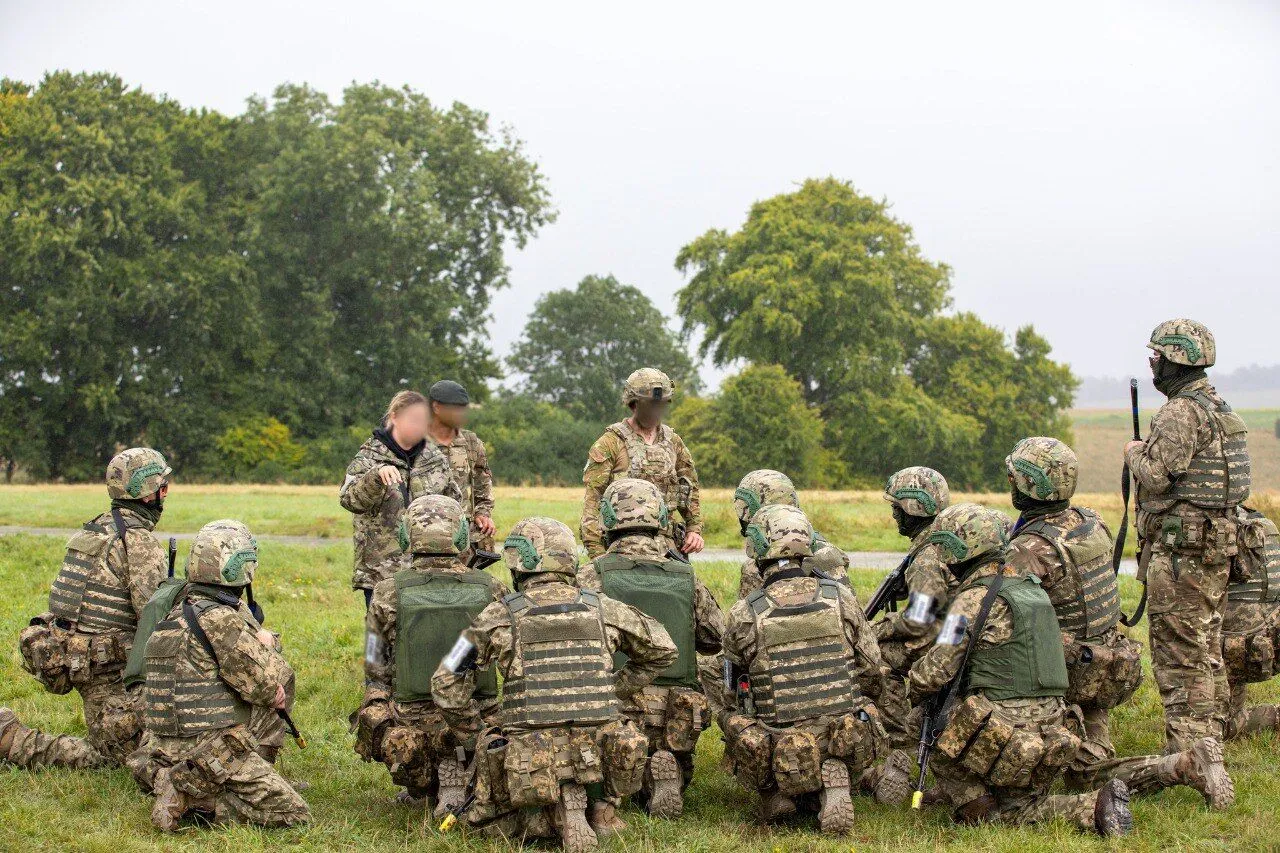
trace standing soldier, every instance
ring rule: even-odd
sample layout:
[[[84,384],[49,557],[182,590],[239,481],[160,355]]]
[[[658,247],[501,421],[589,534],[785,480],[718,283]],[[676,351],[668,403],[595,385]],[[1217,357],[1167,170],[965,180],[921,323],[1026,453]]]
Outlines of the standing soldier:
[[[1085,790],[1112,778],[1124,779],[1132,794],[1142,794],[1185,783],[1199,791],[1213,808],[1226,809],[1234,802],[1233,784],[1223,765],[1221,743],[1213,738],[1200,738],[1187,751],[1118,759],[1110,734],[1109,709],[1128,701],[1141,683],[1141,644],[1129,639],[1120,628],[1120,596],[1112,564],[1113,538],[1098,514],[1087,508],[1070,505],[1079,474],[1076,454],[1066,444],[1049,436],[1022,439],[1005,460],[1014,506],[1021,514],[1014,527],[1008,564],[1020,572],[1035,575],[1054,606],[1061,632],[1069,681],[1064,701],[1081,709],[1085,734],[1081,750],[1066,774],[1067,785]]]
[[[444,494],[458,500],[461,494],[453,479],[449,461],[433,442],[427,442],[428,402],[419,392],[404,390],[394,396],[380,425],[362,446],[348,468],[340,492],[340,502],[343,508],[354,514],[354,559],[353,588],[363,591],[367,610],[375,584],[404,568],[406,543],[402,539],[402,515],[414,498],[429,494]]]
[[[669,545],[688,555],[703,549],[699,488],[696,471],[688,449],[678,435],[663,422],[674,393],[673,383],[667,375],[653,368],[643,368],[631,373],[624,385],[623,402],[632,412],[628,418],[610,426],[591,447],[582,477],[586,487],[580,532],[590,559],[601,555],[605,549],[599,513],[600,502],[605,489],[612,480],[623,476],[646,480],[657,486],[667,504],[679,513],[679,521],[670,517],[662,533],[669,541]]]
[[[1223,656],[1229,684],[1229,704],[1226,722],[1226,738],[1231,739],[1249,736],[1260,732],[1280,730],[1280,706],[1273,704],[1247,706],[1247,684],[1270,681],[1279,670],[1277,644],[1280,640],[1280,535],[1275,524],[1260,512],[1241,506],[1238,510],[1238,522],[1241,526],[1239,579],[1233,579],[1228,589],[1223,621]]]
[[[470,519],[472,543],[479,549],[493,551],[493,538],[496,528],[492,520],[493,510],[492,477],[483,443],[474,432],[464,428],[468,420],[470,399],[466,389],[459,383],[449,380],[439,380],[428,391],[430,417],[428,432],[435,445],[449,460],[455,483],[462,494],[460,500],[464,514]]]
[[[763,795],[762,818],[766,823],[815,805],[823,833],[846,834],[853,830],[854,815],[850,792],[851,782],[884,752],[885,733],[873,701],[883,690],[883,666],[874,639],[853,593],[845,583],[815,576],[805,565],[813,550],[814,532],[805,515],[795,507],[774,504],[758,511],[746,530],[764,577],[763,587],[733,606],[725,633],[726,687],[736,691],[736,707],[722,712],[720,722],[737,777],[744,786]]]
[[[0,708],[0,761],[26,768],[49,766],[90,767],[122,763],[138,744],[142,726],[140,697],[126,693],[123,674],[140,613],[166,574],[165,551],[153,533],[162,512],[171,471],[162,455],[151,448],[130,448],[112,458],[105,475],[112,508],[85,524],[69,541],[64,561],[50,592],[49,611],[35,618],[19,637],[23,664],[50,692],[61,695],[75,688],[82,699],[87,738],[56,736],[23,726],[11,709]]]
[[[615,806],[642,786],[647,743],[643,734],[619,713],[619,701],[633,697],[676,661],[679,651],[661,624],[634,608],[577,586],[578,547],[569,528],[556,520],[538,517],[519,521],[504,544],[504,558],[513,575],[517,591],[488,606],[458,640],[432,677],[432,694],[458,740],[477,746],[475,795],[462,818],[506,836],[558,834],[569,853],[595,849],[598,838],[626,826],[615,815]],[[488,728],[476,697],[478,674],[496,665],[504,677],[500,727]],[[588,785],[600,794],[587,817]],[[615,670],[613,655],[621,652],[626,663]]]
[[[952,805],[957,822],[971,824],[994,821],[1028,825],[1061,816],[1084,830],[1106,836],[1127,834],[1132,825],[1128,789],[1121,779],[1110,780],[1101,791],[1074,795],[1049,795],[1047,791],[1077,754],[1081,738],[1066,726],[1068,674],[1053,606],[1036,576],[1021,574],[1007,564],[1006,517],[998,511],[971,504],[957,504],[940,513],[929,539],[940,546],[941,558],[960,581],[935,644],[909,671],[909,697],[915,705],[950,699],[957,700],[929,758],[943,800]]]
[[[356,717],[356,751],[365,761],[376,760],[387,764],[396,783],[407,788],[400,798],[410,802],[438,794],[437,814],[460,806],[465,796],[465,769],[468,758],[464,745],[449,738],[446,723],[431,694],[431,675],[464,628],[486,607],[507,593],[505,585],[484,571],[470,570],[460,557],[468,551],[468,521],[457,501],[440,494],[414,499],[406,514],[410,565],[376,585],[367,617],[364,699]],[[490,669],[477,674],[476,699],[482,716],[488,719],[497,712],[496,674]]]
[[[1208,329],[1193,320],[1175,319],[1156,326],[1147,346],[1155,352],[1150,361],[1155,387],[1169,399],[1153,416],[1147,440],[1128,442],[1124,458],[1137,483],[1138,529],[1143,538],[1142,569],[1147,585],[1153,668],[1165,711],[1167,751],[1185,750],[1202,737],[1223,738],[1229,692],[1222,657],[1222,614],[1232,559],[1237,553],[1238,524],[1236,509],[1250,493],[1250,460],[1246,443],[1247,426],[1207,380],[1204,369],[1215,364],[1215,341]]]
[[[661,623],[677,646],[680,657],[648,686],[624,703],[623,713],[644,731],[649,741],[649,758],[642,794],[653,817],[678,818],[683,812],[683,791],[693,779],[694,752],[699,735],[711,723],[710,708],[700,689],[696,653],[714,655],[721,650],[724,626],[721,608],[687,562],[669,556],[662,534],[668,510],[655,485],[646,481],[623,477],[610,483],[600,504],[607,552],[579,571],[580,588],[604,592],[610,599],[631,605]],[[625,661],[615,656],[615,668]]]
[[[194,540],[186,565],[187,586],[164,621],[157,624],[145,647],[146,681],[144,691],[148,753],[139,773],[156,796],[151,818],[156,827],[171,832],[191,813],[201,813],[218,823],[239,822],[268,827],[292,826],[309,820],[308,805],[258,752],[258,743],[249,729],[254,707],[286,711],[294,672],[276,649],[276,638],[242,612],[241,595],[257,570],[257,544],[245,525],[224,519],[205,525]]]

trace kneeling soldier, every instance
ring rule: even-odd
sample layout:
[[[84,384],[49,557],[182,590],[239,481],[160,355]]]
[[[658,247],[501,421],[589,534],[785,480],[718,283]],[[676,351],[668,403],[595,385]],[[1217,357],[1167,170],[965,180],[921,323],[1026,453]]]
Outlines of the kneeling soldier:
[[[122,675],[141,611],[165,575],[165,552],[152,531],[161,515],[170,469],[161,454],[151,448],[133,448],[116,455],[109,464],[106,477],[111,508],[84,525],[69,541],[64,561],[50,593],[49,611],[35,618],[19,637],[23,664],[50,692],[61,695],[75,688],[82,700],[87,737],[56,736],[23,726],[9,708],[0,708],[0,761],[26,768],[53,766],[80,768],[122,764],[138,744],[143,724],[139,696],[126,693]]]
[[[1247,684],[1270,681],[1280,670],[1280,571],[1280,535],[1275,524],[1260,512],[1241,506],[1237,512],[1240,531],[1236,578],[1229,583],[1223,617],[1223,656],[1229,687],[1229,705],[1226,721],[1226,738],[1233,739],[1267,731],[1280,730],[1280,706],[1273,704],[1247,706]]]
[[[646,737],[619,713],[619,700],[630,699],[676,661],[679,651],[661,624],[634,608],[577,586],[578,549],[571,530],[556,520],[537,517],[519,522],[504,543],[504,559],[512,573],[517,591],[488,606],[461,635],[432,678],[432,694],[458,740],[476,744],[474,792],[461,816],[473,825],[506,835],[559,835],[569,853],[596,848],[597,834],[607,835],[624,825],[616,818],[615,807],[641,787],[647,751]],[[496,665],[504,677],[500,727],[486,728],[476,693],[478,674]],[[600,794],[587,817],[588,786]],[[615,671],[613,654],[625,654],[625,664]]]
[[[1064,701],[1081,709],[1085,736],[1080,752],[1065,775],[1068,786],[1084,790],[1116,777],[1124,780],[1133,795],[1185,784],[1198,790],[1213,808],[1226,809],[1234,802],[1233,784],[1223,765],[1222,744],[1213,738],[1202,738],[1183,751],[1171,754],[1117,758],[1110,734],[1109,709],[1129,700],[1141,682],[1141,644],[1129,639],[1120,628],[1120,597],[1112,563],[1113,537],[1095,511],[1069,503],[1077,485],[1078,465],[1075,453],[1064,443],[1051,437],[1034,437],[1021,440],[1005,460],[1014,506],[1022,513],[1013,530],[1008,564],[1020,573],[1037,576],[1055,609],[1063,639],[1069,682]]]
[[[925,702],[925,727],[936,721],[943,729],[929,758],[943,799],[953,807],[956,821],[969,824],[995,820],[1013,823],[1032,823],[1061,816],[1080,827],[1106,836],[1128,833],[1132,824],[1127,785],[1117,778],[1098,792],[1073,795],[1047,795],[1048,789],[1075,757],[1081,744],[1078,721],[1069,729],[1063,697],[1068,687],[1068,675],[1054,607],[1035,576],[1019,574],[1007,564],[1006,517],[1000,512],[971,504],[957,504],[939,514],[929,539],[941,546],[942,559],[961,581],[934,646],[910,669],[908,687],[913,704]]]
[[[220,823],[235,821],[270,827],[292,826],[309,820],[309,808],[295,790],[260,755],[249,727],[254,707],[287,710],[288,693],[295,674],[275,648],[275,638],[243,615],[240,597],[258,564],[257,544],[246,527],[237,521],[223,520],[205,525],[194,540],[185,571],[188,582],[179,600],[146,642],[144,695],[148,749],[141,775],[156,795],[151,819],[158,828],[173,832],[188,813],[200,812]]]
[[[644,480],[625,478],[613,481],[606,489],[600,504],[606,552],[579,571],[580,587],[604,592],[611,599],[632,605],[662,623],[680,651],[677,661],[623,705],[623,713],[642,728],[649,740],[649,758],[644,787],[636,797],[645,799],[651,816],[676,818],[683,812],[683,791],[693,778],[694,752],[699,735],[711,723],[708,701],[700,690],[695,652],[712,656],[720,651],[725,623],[719,605],[688,562],[671,557],[661,533],[666,525],[667,508],[656,486]],[[626,659],[616,654],[615,667],[619,669]]]
[[[808,809],[817,806],[822,831],[843,834],[853,830],[854,817],[849,783],[885,752],[886,735],[872,699],[882,693],[884,672],[877,645],[854,595],[845,583],[815,576],[806,565],[814,546],[814,531],[804,514],[794,506],[774,505],[759,510],[745,530],[763,574],[763,586],[731,608],[725,635],[726,687],[737,691],[737,708],[723,712],[720,721],[736,775],[746,787],[763,795],[762,817],[767,822],[796,812],[799,798]]]
[[[444,717],[432,698],[430,677],[459,635],[483,609],[509,592],[502,582],[483,571],[469,569],[460,556],[468,551],[470,523],[457,500],[441,495],[427,495],[412,501],[405,516],[409,566],[375,585],[367,617],[364,700],[356,716],[356,751],[365,761],[376,760],[387,764],[396,783],[406,788],[401,800],[437,797],[436,814],[440,816],[463,803],[466,783],[465,769],[470,757],[463,744],[450,737]],[[477,673],[476,697],[482,716],[490,719],[497,711],[497,681],[493,669]]]

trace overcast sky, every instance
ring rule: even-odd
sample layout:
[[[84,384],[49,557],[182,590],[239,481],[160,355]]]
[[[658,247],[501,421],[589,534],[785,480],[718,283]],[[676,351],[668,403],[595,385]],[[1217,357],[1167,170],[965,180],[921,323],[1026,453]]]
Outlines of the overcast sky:
[[[1202,319],[1217,333],[1221,369],[1275,361],[1280,287],[1280,3],[1272,2],[874,3],[490,3],[69,2],[0,0],[0,74],[34,82],[49,69],[109,70],[148,90],[230,113],[283,81],[306,82],[336,95],[351,80],[409,84],[443,105],[458,99],[513,127],[547,175],[560,219],[511,260],[513,288],[495,302],[492,339],[505,353],[540,292],[572,285],[586,273],[611,273],[646,290],[668,314],[683,279],[672,265],[678,248],[710,227],[737,228],[752,202],[790,189],[807,177],[834,175],[892,203],[896,215],[912,225],[926,256],[953,265],[955,308],[974,311],[1008,331],[1032,322],[1079,373],[1120,376],[1143,370],[1145,336],[1160,319],[1183,315]]]

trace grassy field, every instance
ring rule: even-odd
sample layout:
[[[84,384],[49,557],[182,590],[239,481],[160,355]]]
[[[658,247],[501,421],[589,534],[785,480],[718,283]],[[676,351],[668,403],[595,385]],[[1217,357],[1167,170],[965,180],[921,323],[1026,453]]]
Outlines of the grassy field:
[[[262,831],[240,828],[185,832],[172,838],[154,832],[148,820],[149,800],[139,794],[126,772],[23,771],[0,767],[0,849],[102,851],[185,850],[256,851],[269,849],[399,851],[421,846],[431,850],[483,851],[508,849],[453,835],[442,837],[423,824],[419,813],[391,803],[395,792],[382,765],[362,764],[353,752],[345,716],[357,705],[361,690],[362,607],[348,586],[350,554],[344,545],[307,548],[266,542],[262,546],[262,568],[256,588],[272,626],[283,632],[287,652],[299,675],[297,719],[311,741],[304,753],[289,745],[281,760],[286,776],[311,782],[312,825],[293,831]],[[823,838],[810,818],[773,831],[760,828],[751,820],[754,801],[717,767],[722,745],[714,729],[700,743],[696,778],[683,819],[660,823],[628,809],[631,830],[604,849],[620,851],[682,850],[763,853],[794,850],[985,851],[1042,851],[1119,849],[1135,851],[1267,849],[1275,844],[1274,816],[1280,804],[1275,778],[1275,740],[1270,736],[1228,747],[1228,758],[1237,783],[1238,803],[1229,813],[1209,813],[1195,793],[1177,789],[1136,803],[1137,834],[1113,846],[1059,823],[1023,830],[999,828],[958,829],[938,810],[920,815],[859,800],[857,834],[850,840]],[[13,706],[25,721],[51,731],[83,733],[75,698],[49,696],[20,668],[15,638],[28,617],[44,609],[48,588],[60,559],[61,543],[49,537],[0,536],[0,587],[6,591],[0,615],[0,704]],[[1116,741],[1123,754],[1157,751],[1162,737],[1158,699],[1149,679],[1132,704],[1116,712]],[[736,584],[735,565],[718,562],[697,569],[723,603],[731,602]],[[863,598],[879,580],[877,573],[859,572],[854,581]],[[1122,578],[1126,609],[1134,605],[1136,586]],[[1280,690],[1266,684],[1256,695],[1280,699]]]

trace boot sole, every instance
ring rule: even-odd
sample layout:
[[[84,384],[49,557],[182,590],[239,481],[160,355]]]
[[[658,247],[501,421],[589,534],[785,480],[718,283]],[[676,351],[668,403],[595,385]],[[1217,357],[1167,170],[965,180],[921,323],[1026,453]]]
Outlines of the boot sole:
[[[831,760],[822,763],[821,773],[823,786],[820,795],[819,825],[824,833],[843,835],[850,833],[854,829],[855,816],[850,791],[850,782],[847,766]]]
[[[1221,743],[1212,737],[1200,740],[1192,747],[1193,759],[1201,776],[1205,781],[1202,793],[1208,805],[1215,810],[1227,810],[1235,803],[1234,784],[1224,765],[1224,752]]]
[[[1095,827],[1102,837],[1111,837],[1127,835],[1132,831],[1133,819],[1129,805],[1130,793],[1126,784],[1120,780],[1111,780],[1099,794],[1099,799],[1106,797],[1111,808],[1105,808],[1101,817],[1095,815]]]

